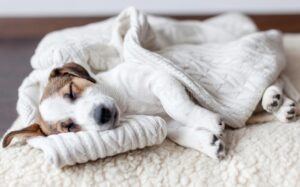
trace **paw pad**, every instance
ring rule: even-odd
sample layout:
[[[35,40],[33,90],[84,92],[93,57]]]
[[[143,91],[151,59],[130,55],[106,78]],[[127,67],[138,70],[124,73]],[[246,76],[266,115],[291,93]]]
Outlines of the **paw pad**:
[[[290,114],[294,114],[295,113],[295,109],[293,107],[291,110],[286,113]]]
[[[282,105],[278,110],[278,111],[274,113],[275,115],[280,121],[285,122],[289,122],[293,121],[296,117],[295,102],[290,99],[286,97],[284,97],[284,100]]]
[[[220,144],[218,149],[217,152],[218,153],[222,152],[224,150],[224,146],[221,144]]]
[[[272,107],[274,107],[278,106],[278,101],[273,101],[271,104]]]
[[[272,97],[278,100],[280,100],[281,96],[280,94],[277,94]]]
[[[213,139],[212,140],[211,145],[215,145],[216,141],[220,139],[215,135],[213,135]]]
[[[220,160],[224,158],[225,158],[226,153],[225,149],[225,145],[222,139],[217,135],[212,135],[212,137],[210,138],[212,138],[210,143],[209,148],[208,148],[206,153],[213,158]]]
[[[276,112],[282,104],[283,100],[282,93],[280,90],[276,89],[270,89],[270,88],[265,91],[265,92],[262,99],[262,105],[265,111],[269,112],[270,113]]]

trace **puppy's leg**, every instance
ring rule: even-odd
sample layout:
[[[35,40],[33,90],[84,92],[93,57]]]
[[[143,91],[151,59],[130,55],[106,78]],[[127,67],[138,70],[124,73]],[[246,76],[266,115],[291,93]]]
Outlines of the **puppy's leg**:
[[[221,119],[219,115],[204,108],[196,104],[192,101],[184,87],[180,82],[173,78],[169,77],[165,77],[164,79],[161,78],[159,83],[155,85],[152,85],[152,89],[153,93],[157,96],[161,103],[164,109],[168,114],[169,116],[183,124],[195,129],[204,129],[208,130],[214,134],[218,135],[222,133],[222,132],[225,127],[225,123]]]
[[[276,119],[277,119],[282,122],[290,122],[295,120],[296,116],[300,114],[300,105],[296,106],[295,102],[287,97],[288,96],[283,95],[283,103],[279,108],[279,109],[271,114],[262,112],[257,114],[255,114],[248,119],[246,123],[249,124],[265,123],[266,122],[273,121]]]
[[[262,106],[264,110],[268,112],[273,114],[279,121],[284,122],[288,122],[293,121],[296,117],[296,116],[300,111],[296,110],[296,106],[295,102],[291,99],[288,97],[290,97],[298,101],[300,100],[300,96],[298,92],[287,77],[283,75],[274,83],[274,84],[267,88],[263,96],[262,101]],[[268,114],[257,114],[250,118],[247,122],[249,124],[256,123],[260,123],[264,122],[273,121],[275,118]],[[287,95],[283,94],[286,93]]]
[[[300,94],[299,92],[290,80],[286,75],[282,74],[281,77],[282,81],[283,79],[284,84],[284,88],[283,88],[285,95],[293,100],[297,103],[300,101]]]
[[[221,138],[206,130],[196,130],[183,125],[173,120],[167,125],[168,129],[168,138],[175,142],[176,143],[182,146],[194,149],[202,152],[211,157],[215,159],[222,159],[225,157],[226,153],[225,149],[225,145]]]
[[[273,121],[277,118],[272,114],[264,112],[259,113],[255,114],[248,119],[246,123],[247,124],[256,124],[263,123],[271,121]]]
[[[280,107],[282,105],[283,99],[283,80],[280,78],[278,78],[276,82],[265,90],[265,91],[262,98],[262,106],[264,110],[270,113],[276,112]]]
[[[295,120],[297,114],[298,116],[299,114],[299,105],[295,105],[297,104],[295,103],[299,104],[300,99],[300,95],[298,91],[295,87],[291,82],[287,76],[283,75],[281,75],[281,80],[282,82],[284,95],[283,96],[283,103],[281,107],[276,111],[274,113],[278,120],[284,122],[289,122]]]

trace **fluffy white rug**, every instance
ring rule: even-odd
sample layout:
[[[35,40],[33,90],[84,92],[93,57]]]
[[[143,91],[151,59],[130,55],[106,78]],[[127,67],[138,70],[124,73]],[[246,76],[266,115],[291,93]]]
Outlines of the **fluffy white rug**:
[[[59,170],[53,166],[45,163],[42,152],[27,145],[17,145],[4,150],[0,149],[0,175],[1,185],[6,186],[14,186],[18,185],[25,186],[39,186],[43,185],[54,186],[117,186],[121,185],[130,186],[134,185],[139,186],[151,186],[151,184],[157,186],[185,186],[189,185],[200,186],[235,186],[239,185],[248,186],[300,186],[300,126],[299,122],[289,124],[271,123],[251,126],[238,130],[227,132],[227,139],[229,151],[226,159],[220,162],[209,158],[205,155],[191,149],[187,149],[176,145],[170,141],[166,140],[162,145],[134,151],[116,156],[66,168]]]

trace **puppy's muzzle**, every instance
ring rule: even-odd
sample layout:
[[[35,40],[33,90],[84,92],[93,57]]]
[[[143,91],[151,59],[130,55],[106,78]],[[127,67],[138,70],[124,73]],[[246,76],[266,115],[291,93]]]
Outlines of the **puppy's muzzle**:
[[[95,108],[93,114],[94,119],[98,125],[104,125],[108,123],[115,124],[116,120],[117,120],[118,112],[117,108],[115,106],[109,107],[105,107],[104,105],[100,105],[96,107]]]

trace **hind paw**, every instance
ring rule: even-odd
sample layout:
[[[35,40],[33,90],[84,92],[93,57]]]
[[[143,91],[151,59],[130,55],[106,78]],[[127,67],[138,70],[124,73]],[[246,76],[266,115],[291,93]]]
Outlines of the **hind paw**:
[[[286,97],[285,97],[282,105],[274,115],[277,117],[279,121],[284,122],[291,122],[295,120],[296,119],[296,115],[295,102],[292,100]]]
[[[281,106],[283,102],[282,90],[278,89],[275,87],[269,87],[265,92],[262,99],[262,105],[264,110],[270,113],[276,112]]]

